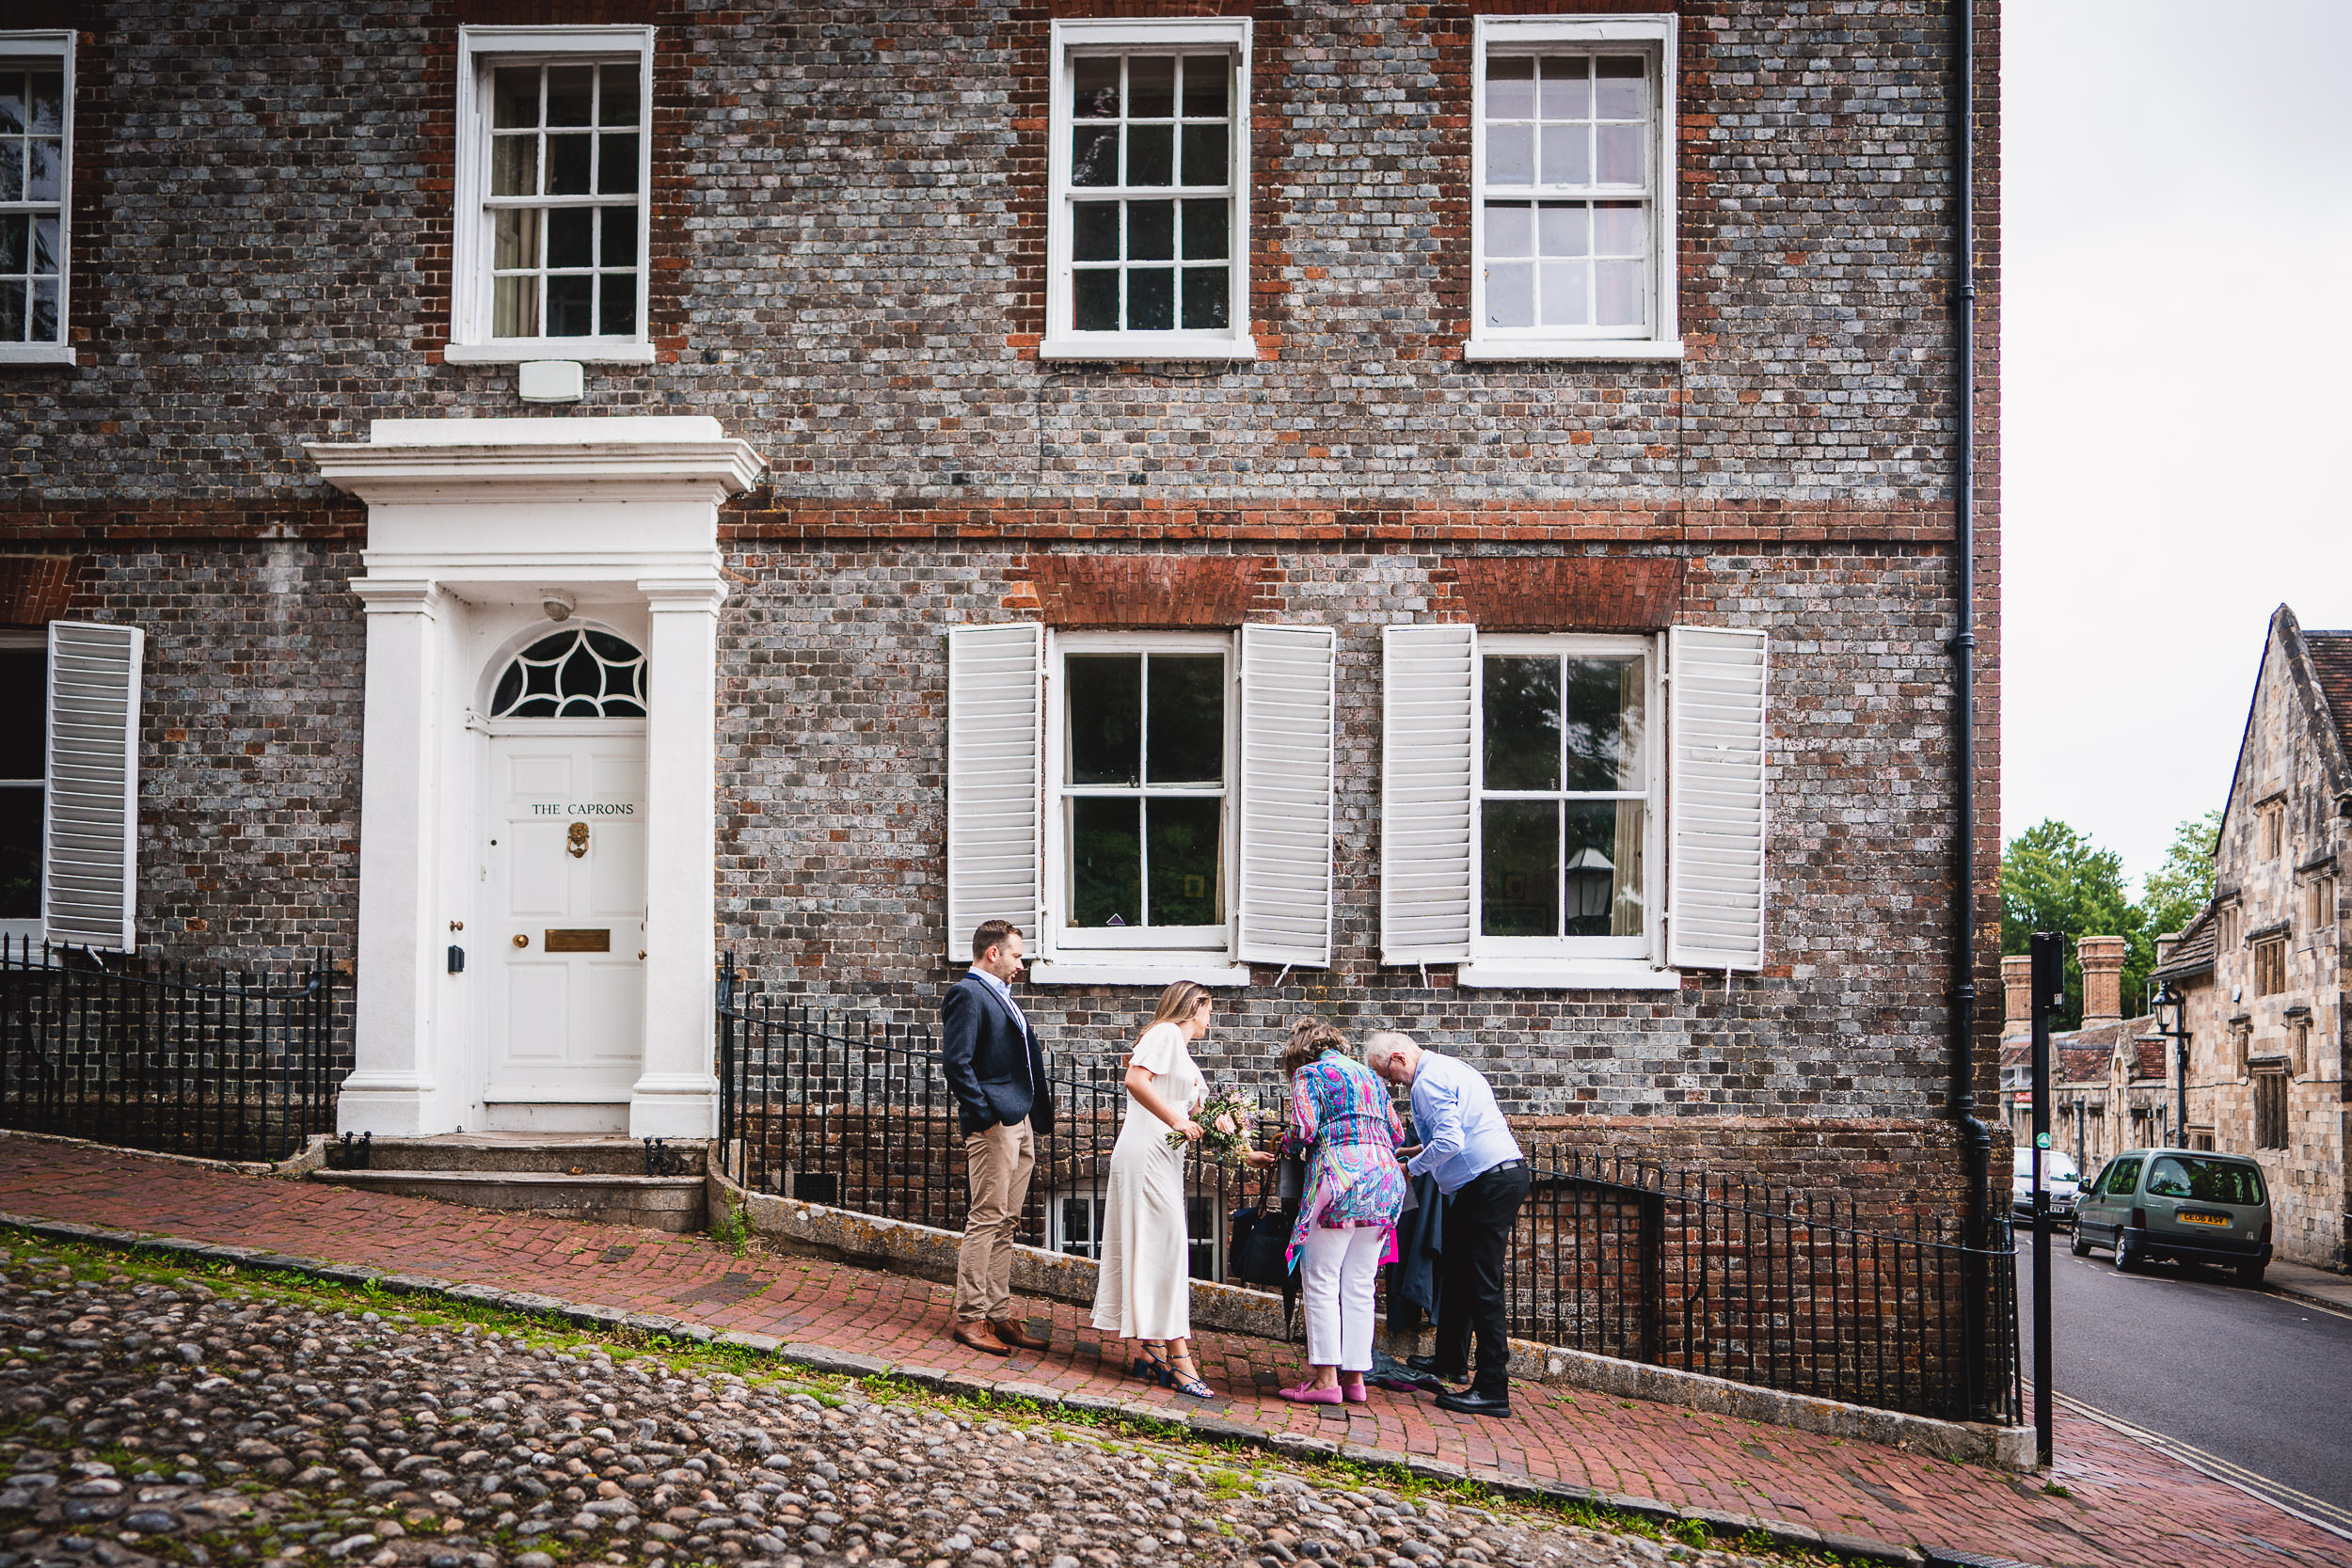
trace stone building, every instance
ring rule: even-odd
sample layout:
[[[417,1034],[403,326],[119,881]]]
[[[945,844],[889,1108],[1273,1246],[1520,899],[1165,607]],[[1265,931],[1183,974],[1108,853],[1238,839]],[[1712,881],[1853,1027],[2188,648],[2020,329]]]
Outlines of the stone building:
[[[2336,895],[2340,857],[2352,840],[2352,770],[2344,725],[2352,716],[2352,631],[2304,631],[2283,604],[2272,616],[2215,854],[2217,894],[2211,905],[2161,956],[2153,977],[2181,992],[2189,1032],[2187,1143],[2254,1155],[2270,1178],[2277,1255],[2296,1262],[2346,1267],[2352,1207],[2344,1157],[2352,1069],[2345,1028],[2344,932]]]
[[[1199,3],[693,7],[677,0],[391,0],[368,8],[147,0],[16,0],[0,33],[0,85],[28,107],[0,139],[33,199],[0,203],[0,600],[17,776],[3,846],[13,931],[197,958],[326,951],[354,970],[357,1060],[341,1119],[380,1134],[489,1126],[706,1135],[713,1124],[709,974],[722,948],[770,989],[905,1018],[928,1015],[983,916],[1019,919],[1039,959],[1025,1004],[1060,1053],[1117,1051],[1172,977],[1219,988],[1208,1067],[1262,1080],[1294,1014],[1406,1027],[1489,1069],[1515,1112],[1622,1144],[1725,1150],[1753,1169],[1947,1191],[1959,827],[1953,637],[1976,636],[1975,985],[1990,1001],[1996,918],[1998,6],[1975,9],[1977,601],[1957,603],[1956,25],[1947,5]],[[1976,1089],[1995,1087],[1988,1006]]]
[[[2051,1130],[2054,1148],[2069,1152],[2086,1177],[2120,1150],[2162,1145],[2169,1139],[2172,1076],[2153,1016],[2126,1019],[2121,1016],[2122,974],[2127,942],[2121,936],[2102,935],[2080,938],[2074,947],[2083,976],[2084,1011],[2079,1028],[2051,1035]],[[2031,1147],[2030,958],[2014,954],[2002,959],[2007,1018],[2001,1054],[2003,1097],[2015,1146]]]

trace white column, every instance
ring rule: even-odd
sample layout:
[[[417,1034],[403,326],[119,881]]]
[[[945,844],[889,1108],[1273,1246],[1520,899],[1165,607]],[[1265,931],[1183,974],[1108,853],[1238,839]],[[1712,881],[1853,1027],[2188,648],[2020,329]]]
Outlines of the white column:
[[[432,579],[361,578],[351,584],[364,604],[367,626],[355,1018],[355,1069],[343,1083],[339,1101],[338,1129],[390,1135],[441,1132],[434,1102],[439,1094],[434,1052],[434,935],[428,927],[435,907],[436,826],[438,809],[438,725],[434,721],[439,698],[441,592]]]
[[[650,609],[646,802],[648,873],[644,1072],[631,1091],[630,1136],[707,1139],[716,1135],[718,1082],[713,1069],[715,930],[715,675],[717,618],[726,587],[713,576],[639,582]]]

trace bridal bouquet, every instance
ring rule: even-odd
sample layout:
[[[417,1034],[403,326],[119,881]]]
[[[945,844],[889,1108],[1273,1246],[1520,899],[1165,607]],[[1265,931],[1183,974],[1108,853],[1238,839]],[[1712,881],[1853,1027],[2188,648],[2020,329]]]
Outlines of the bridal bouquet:
[[[1205,1129],[1199,1147],[1204,1155],[1224,1164],[1238,1164],[1253,1146],[1253,1124],[1263,1114],[1254,1102],[1232,1093],[1210,1097],[1191,1117]],[[1189,1142],[1181,1131],[1172,1131],[1167,1135],[1170,1147],[1182,1148]]]

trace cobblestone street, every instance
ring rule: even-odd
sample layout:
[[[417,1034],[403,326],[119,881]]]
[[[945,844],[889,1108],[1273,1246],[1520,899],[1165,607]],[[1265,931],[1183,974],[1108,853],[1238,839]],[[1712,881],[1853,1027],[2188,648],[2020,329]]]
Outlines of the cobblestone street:
[[[1362,1487],[1311,1486],[1280,1470],[1251,1475],[1168,1449],[864,1395],[752,1370],[748,1374],[570,1336],[561,1349],[515,1330],[310,1305],[262,1282],[138,1278],[27,1246],[0,1258],[0,1333],[11,1436],[0,1440],[0,1520],[31,1520],[8,1537],[5,1566],[258,1560],[272,1568],[313,1560],[388,1568],[548,1568],[557,1560],[707,1563],[1034,1564],[1048,1568],[1168,1560],[1205,1563],[1328,1561],[1359,1568],[1476,1568],[1485,1564],[1734,1564],[1756,1560]]]
[[[1105,1364],[1078,1307],[1048,1303],[1053,1349],[1006,1363],[961,1350],[944,1338],[946,1289],[919,1280],[809,1259],[735,1255],[706,1239],[539,1219],[233,1174],[100,1149],[0,1137],[0,1212],[221,1243],[495,1291],[518,1292],[792,1341],[901,1372],[1099,1411],[1131,1408],[1211,1433],[1238,1427],[1306,1453],[1342,1450],[1373,1463],[1415,1461],[1477,1477],[1581,1488],[1672,1509],[1770,1519],[1818,1531],[2051,1565],[2352,1563],[2352,1544],[2086,1419],[2061,1414],[2053,1484],[1897,1450],[1558,1387],[1522,1387],[1510,1421],[1449,1417],[1423,1401],[1396,1396],[1326,1415],[1274,1401],[1271,1386],[1298,1370],[1295,1348],[1238,1336],[1204,1335],[1200,1342],[1208,1381],[1231,1394],[1207,1411],[1182,1409],[1167,1390],[1145,1390]]]

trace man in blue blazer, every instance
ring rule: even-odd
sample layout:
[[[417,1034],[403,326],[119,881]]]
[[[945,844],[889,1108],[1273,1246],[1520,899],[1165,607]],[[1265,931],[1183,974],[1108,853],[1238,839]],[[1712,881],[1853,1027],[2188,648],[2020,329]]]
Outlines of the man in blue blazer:
[[[1009,991],[1024,964],[1022,933],[1009,922],[997,918],[982,923],[973,937],[973,969],[949,990],[942,1005],[942,1061],[947,1085],[957,1103],[966,1150],[970,1202],[957,1271],[954,1339],[991,1355],[1047,1346],[1013,1311],[1010,1281],[1016,1233],[1035,1162],[1036,1136],[1050,1132],[1054,1110],[1040,1040]]]

